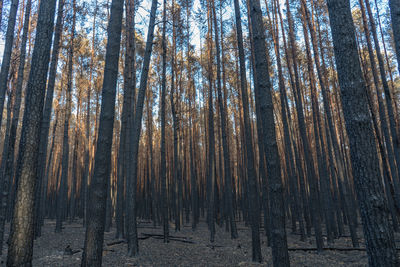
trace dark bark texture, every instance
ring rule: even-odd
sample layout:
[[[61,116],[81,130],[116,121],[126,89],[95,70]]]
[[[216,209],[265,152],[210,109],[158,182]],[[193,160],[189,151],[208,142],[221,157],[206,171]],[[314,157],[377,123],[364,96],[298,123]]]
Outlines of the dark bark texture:
[[[8,255],[7,260],[7,266],[32,266],[32,260],[33,246],[35,194],[36,182],[37,161],[39,149],[40,126],[43,115],[43,107],[47,76],[49,64],[51,43],[53,32],[56,0],[40,1],[34,50],[33,51],[31,67],[26,93],[25,109],[24,113],[16,177],[18,185],[12,222]]]
[[[350,6],[350,0],[327,0],[336,62],[339,80],[344,117],[350,145],[350,152],[354,181],[360,209],[370,266],[398,266],[396,251],[392,227],[389,221],[389,212],[384,195],[379,168],[378,158],[372,126],[371,119],[368,108],[368,101],[366,91],[366,86],[361,70],[355,37],[355,31]]]
[[[108,183],[111,167],[111,153],[113,134],[115,109],[116,88],[121,37],[123,6],[124,0],[112,0],[111,13],[108,28],[108,39],[106,53],[100,117],[100,121],[98,133],[97,147],[95,156],[94,171],[90,186],[88,202],[88,216],[85,243],[81,266],[89,267],[96,266],[101,266],[102,261],[105,221],[106,206]]]

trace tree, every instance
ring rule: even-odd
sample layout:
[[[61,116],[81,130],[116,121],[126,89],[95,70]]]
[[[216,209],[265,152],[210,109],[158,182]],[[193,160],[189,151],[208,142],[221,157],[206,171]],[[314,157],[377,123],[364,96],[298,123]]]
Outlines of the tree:
[[[227,131],[227,114],[224,103],[222,95],[221,74],[221,65],[220,46],[218,30],[218,26],[215,8],[215,0],[212,1],[213,20],[214,26],[215,40],[217,63],[217,89],[218,103],[220,115],[220,121],[222,136],[223,155],[224,161],[225,186],[228,188],[226,189],[227,195],[227,207],[228,211],[229,222],[231,229],[231,238],[237,238],[237,232],[235,220],[234,215],[231,184],[232,184],[231,167],[228,136]],[[219,178],[222,179],[222,177]]]
[[[257,184],[255,171],[254,168],[254,157],[249,114],[249,102],[247,90],[247,84],[245,60],[244,53],[242,28],[241,23],[240,8],[238,0],[234,0],[237,38],[237,44],[239,52],[240,72],[240,85],[242,97],[243,113],[245,141],[246,152],[248,168],[247,167],[247,172],[249,183],[250,195],[252,198],[249,207],[251,215],[252,241],[252,257],[253,261],[261,262],[262,260],[259,231],[259,223],[260,219],[259,208],[259,201]]]
[[[268,67],[268,60],[266,55],[265,38],[265,31],[263,25],[260,4],[259,0],[250,0],[250,13],[252,33],[252,39],[254,48],[255,80],[255,91],[256,101],[259,101],[260,107],[261,120],[263,132],[263,136],[258,138],[263,138],[264,142],[264,149],[267,165],[267,170],[269,179],[269,183],[271,223],[271,239],[273,259],[274,266],[290,266],[287,245],[285,223],[285,218],[283,196],[283,187],[281,175],[280,163],[278,148],[276,138],[276,132],[274,118],[274,114],[272,98],[272,91]]]
[[[116,85],[117,81],[121,36],[123,8],[124,0],[112,0],[111,13],[107,32],[108,36],[104,74],[99,130],[96,153],[95,156],[94,171],[89,192],[88,203],[88,218],[85,239],[85,243],[81,266],[101,266],[104,235],[106,206],[108,181],[111,167],[111,151],[113,132]]]
[[[21,44],[20,61],[18,69],[17,87],[16,87],[15,91],[13,107],[13,116],[10,131],[8,137],[8,141],[4,143],[5,148],[3,148],[6,153],[2,153],[6,156],[3,160],[5,163],[5,169],[4,173],[0,173],[1,181],[2,185],[1,200],[0,223],[0,253],[2,253],[2,248],[4,237],[5,223],[7,211],[7,207],[9,204],[9,186],[12,179],[12,175],[14,168],[14,160],[17,129],[21,104],[22,96],[22,87],[24,78],[24,74],[26,53],[26,45],[28,33],[29,24],[31,12],[31,0],[28,0],[26,6],[23,30]],[[8,147],[6,147],[6,143],[8,143]]]
[[[291,52],[295,81],[292,85],[293,89],[297,115],[297,119],[302,145],[303,145],[304,159],[306,163],[305,173],[310,187],[310,195],[309,204],[312,214],[320,214],[320,207],[318,199],[318,190],[317,179],[310,146],[307,135],[303,107],[303,103],[299,73],[297,61],[297,47],[295,39],[294,24],[290,9],[289,1],[287,0],[286,3],[289,28],[289,36]],[[315,231],[316,242],[318,250],[322,251],[323,246],[322,231],[320,221],[320,216],[315,216],[311,215],[312,221]],[[306,198],[304,194],[302,198]]]
[[[156,13],[158,1],[156,0],[152,0],[151,10],[145,50],[140,81],[139,88],[134,116],[132,118],[128,123],[132,124],[131,130],[128,134],[128,138],[131,138],[128,154],[128,158],[131,163],[131,170],[128,176],[127,183],[128,187],[127,192],[128,217],[127,222],[129,224],[128,241],[128,256],[135,256],[139,252],[136,223],[136,201],[137,179],[138,169],[137,171],[138,160],[139,142],[141,130],[144,101],[147,85],[149,68],[153,44],[155,23]]]
[[[345,121],[350,144],[350,153],[356,192],[360,208],[369,262],[369,266],[397,266],[398,262],[392,228],[388,219],[388,210],[382,187],[375,143],[368,106],[365,82],[363,78],[358,56],[355,32],[350,6],[350,0],[327,0],[336,63],[341,91],[341,96]]]
[[[63,19],[65,0],[58,1],[57,16],[54,35],[53,46],[50,65],[48,82],[47,85],[47,91],[44,104],[43,113],[43,118],[41,124],[39,147],[37,179],[42,186],[37,188],[38,194],[36,194],[38,203],[36,210],[37,215],[35,235],[40,236],[42,220],[43,220],[42,212],[44,212],[45,198],[47,191],[47,180],[45,179],[46,161],[48,142],[48,138],[50,127],[51,115],[53,103],[54,92],[57,70],[60,46],[62,37]]]
[[[399,71],[400,71],[400,0],[389,0],[390,11],[391,17],[391,21],[393,32],[394,39],[395,43],[395,48],[397,59]]]
[[[58,191],[57,208],[57,215],[55,232],[62,232],[62,223],[66,207],[68,191],[68,183],[69,163],[69,130],[70,120],[72,109],[72,93],[73,71],[74,42],[75,37],[76,15],[76,0],[73,0],[72,21],[71,32],[71,36],[69,42],[67,69],[67,77],[66,100],[66,104],[64,116],[64,134],[63,138],[62,159],[62,173],[59,192]],[[71,197],[75,197],[72,194],[71,192]]]
[[[7,29],[6,34],[6,38],[4,48],[0,74],[0,123],[1,125],[3,114],[4,105],[5,99],[5,95],[7,88],[8,77],[10,68],[12,50],[13,46],[14,36],[14,30],[16,22],[16,17],[18,8],[19,0],[12,0],[10,7]],[[2,11],[3,2],[1,2],[1,9]]]
[[[40,122],[42,121],[45,90],[50,57],[50,51],[53,32],[56,0],[41,1],[39,8],[36,34],[34,50],[32,56],[31,68],[28,82],[22,128],[16,178],[18,186],[15,202],[14,212],[11,226],[10,241],[7,260],[7,266],[32,266],[32,260],[34,229],[34,213],[36,181],[37,159],[39,147],[38,145],[40,136]]]
[[[167,179],[166,170],[166,148],[165,127],[166,121],[165,117],[166,113],[165,109],[166,103],[166,66],[167,60],[166,56],[167,52],[166,35],[166,24],[167,20],[166,11],[166,0],[163,0],[163,18],[162,41],[162,73],[161,96],[161,140],[160,155],[161,159],[160,166],[161,191],[162,205],[162,216],[163,228],[164,242],[167,243],[169,242],[169,231],[168,208],[168,204],[166,188]]]

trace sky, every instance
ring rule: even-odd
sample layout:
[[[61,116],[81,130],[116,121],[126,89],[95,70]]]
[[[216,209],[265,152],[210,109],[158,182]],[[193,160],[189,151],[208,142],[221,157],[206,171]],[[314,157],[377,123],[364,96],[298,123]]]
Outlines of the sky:
[[[151,5],[151,0],[142,0],[141,5],[136,16],[136,20],[143,23],[138,23],[137,27],[147,36],[147,29],[149,17],[149,13]],[[4,45],[5,41],[4,38],[7,21],[7,15],[9,7],[9,1],[5,1],[2,24],[2,30],[3,30],[0,34],[0,64],[3,56]],[[193,24],[192,30],[192,44],[195,45],[195,49],[198,50],[200,46],[200,35],[199,28]],[[233,13],[233,8],[229,5],[225,10],[224,15],[225,19],[229,19]],[[386,0],[381,0],[378,5],[383,5],[380,9],[381,14],[387,9],[388,1]],[[200,7],[200,0],[194,0],[193,11],[197,11]],[[158,12],[162,12],[162,2],[163,1],[159,0]],[[281,7],[284,7],[285,0],[279,0],[281,4]],[[356,4],[357,6],[357,1],[351,0],[353,8]],[[22,6],[23,1],[20,1],[20,6]],[[87,22],[91,24],[91,18]],[[87,0],[83,2],[88,2]],[[160,18],[160,16],[157,17]]]

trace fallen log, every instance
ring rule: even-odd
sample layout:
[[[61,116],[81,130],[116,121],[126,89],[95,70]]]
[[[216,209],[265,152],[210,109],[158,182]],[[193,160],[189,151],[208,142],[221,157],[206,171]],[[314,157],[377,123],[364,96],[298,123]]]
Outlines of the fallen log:
[[[158,237],[164,237],[164,235],[162,234],[145,233],[144,233],[142,233],[143,236]],[[169,238],[187,239],[191,239],[183,236],[179,236],[169,235]]]
[[[196,242],[190,240],[182,239],[171,237],[169,237],[169,241],[175,241],[179,242],[192,244],[196,244]],[[163,236],[150,236],[155,239],[161,239],[159,240],[163,239]]]
[[[123,243],[126,243],[126,240],[115,240],[117,241],[113,241],[106,244],[107,246],[111,246]]]

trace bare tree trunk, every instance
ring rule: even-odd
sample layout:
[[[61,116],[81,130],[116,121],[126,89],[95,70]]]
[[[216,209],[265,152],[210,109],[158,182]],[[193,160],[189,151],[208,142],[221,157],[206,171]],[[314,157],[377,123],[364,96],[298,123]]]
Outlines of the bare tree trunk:
[[[349,139],[353,173],[361,214],[370,266],[397,266],[398,264],[392,226],[390,224],[388,218],[388,210],[380,178],[379,165],[368,106],[365,86],[359,61],[355,36],[355,30],[351,13],[349,0],[327,0],[338,75],[341,88],[341,94],[346,127]]]
[[[10,235],[10,241],[7,260],[7,266],[31,266],[32,262],[34,227],[34,217],[35,195],[37,163],[37,159],[39,147],[40,129],[40,123],[43,117],[43,106],[50,55],[51,42],[53,33],[54,20],[56,0],[50,0],[41,2],[39,7],[35,46],[32,57],[32,61],[27,90],[26,95],[25,107],[21,137],[16,179],[18,186],[15,202],[15,206]]]
[[[110,175],[111,161],[111,152],[113,136],[114,121],[115,97],[118,72],[118,67],[120,48],[123,9],[124,0],[112,0],[111,13],[108,28],[108,40],[106,52],[106,60],[105,64],[101,107],[99,131],[95,159],[94,172],[90,187],[88,203],[88,217],[85,239],[85,245],[82,257],[82,266],[101,266],[103,246],[104,234],[108,179]]]
[[[298,73],[296,44],[295,40],[293,20],[291,14],[288,0],[286,2],[287,8],[287,12],[289,24],[289,35],[291,47],[293,68],[294,67],[295,84],[293,84],[297,114],[298,125],[301,139],[303,145],[304,155],[306,163],[306,174],[307,178],[310,188],[310,195],[309,204],[311,208],[311,213],[312,223],[315,230],[316,242],[318,250],[322,251],[323,246],[322,231],[320,221],[320,208],[318,200],[318,189],[317,185],[315,168],[313,162],[311,150],[307,134],[303,110],[303,101],[301,95],[301,88],[299,75]]]
[[[279,84],[281,107],[282,121],[284,129],[284,137],[286,165],[287,170],[289,177],[289,181],[294,200],[294,215],[299,222],[299,227],[301,238],[301,240],[305,241],[305,233],[303,215],[301,203],[301,199],[299,195],[298,180],[296,176],[294,162],[294,157],[292,147],[292,142],[290,134],[289,125],[288,121],[290,120],[290,110],[288,106],[287,92],[286,91],[282,68],[281,57],[280,52],[278,23],[277,18],[277,11],[279,8],[279,2],[276,0],[274,0],[274,4],[275,28],[271,31],[276,34],[274,34],[274,40],[278,71]]]
[[[375,47],[379,70],[382,84],[385,96],[387,111],[388,112],[389,124],[392,137],[394,152],[397,164],[400,165],[400,143],[398,131],[396,122],[396,118],[393,107],[392,96],[387,80],[386,75],[383,58],[381,53],[379,41],[377,36],[377,32],[374,18],[371,9],[370,5],[369,0],[365,0],[368,15]],[[398,168],[398,175],[393,177],[396,179],[395,183],[397,187],[396,189],[400,188],[399,182],[400,176],[400,168]]]
[[[390,169],[389,168],[395,187],[395,197],[396,205],[400,208],[400,192],[399,179],[398,175],[399,173],[396,164],[397,157],[396,159],[394,151],[396,148],[393,146],[396,142],[393,135],[393,143],[390,135],[389,128],[389,123],[386,114],[385,105],[382,98],[382,93],[379,82],[378,72],[376,68],[375,54],[372,47],[370,32],[366,15],[366,12],[363,0],[359,0],[363,22],[363,26],[365,34],[369,57],[371,69],[372,74],[376,92],[378,109],[379,113],[381,130],[383,134],[385,143],[386,150],[388,154],[388,157]]]
[[[128,243],[128,255],[133,256],[137,255],[139,251],[137,235],[136,220],[136,199],[137,179],[138,169],[137,171],[138,160],[139,142],[142,123],[142,119],[145,95],[147,86],[148,75],[153,43],[156,11],[158,0],[152,0],[149,25],[145,51],[143,62],[139,88],[137,101],[134,115],[134,119],[127,123],[132,123],[132,128],[128,135],[131,140],[128,157],[132,169],[128,175],[127,183],[128,187],[127,193],[128,217],[127,223],[129,224]]]
[[[84,176],[82,180],[82,195],[81,200],[82,198],[83,220],[83,224],[85,227],[87,220],[87,208],[88,190],[89,186],[88,185],[90,173],[90,165],[91,159],[90,161],[91,145],[91,128],[90,124],[91,102],[91,92],[94,88],[92,78],[93,80],[94,65],[95,51],[96,26],[97,8],[97,0],[95,0],[94,9],[92,31],[93,31],[92,40],[91,54],[90,59],[90,72],[89,79],[90,85],[88,89],[87,95],[86,128],[86,136],[85,159],[85,171]]]
[[[46,163],[48,143],[48,137],[50,126],[50,122],[52,109],[55,84],[58,62],[60,47],[62,37],[63,19],[65,0],[59,0],[58,5],[57,16],[55,28],[53,44],[47,89],[43,111],[43,118],[41,124],[39,147],[37,179],[42,181],[42,187],[37,189],[37,190],[41,192],[41,196],[39,199],[39,209],[37,212],[40,218],[36,221],[41,224],[36,224],[36,230],[35,235],[40,236],[41,228],[44,218],[40,214],[44,213],[45,199],[43,199],[47,193],[47,180],[44,178],[49,176],[45,175],[46,167]]]
[[[4,228],[7,212],[7,207],[9,204],[9,187],[12,180],[14,169],[14,162],[16,139],[22,96],[22,88],[24,76],[26,52],[26,45],[28,33],[31,8],[31,0],[28,0],[26,6],[23,30],[21,44],[20,61],[18,71],[17,83],[15,91],[11,125],[8,137],[8,146],[3,148],[8,153],[2,153],[7,157],[2,159],[2,165],[5,165],[4,173],[0,173],[2,190],[1,195],[0,226],[0,256],[2,253],[2,247],[4,239]]]
[[[60,185],[58,194],[57,203],[57,216],[56,223],[55,232],[58,233],[62,231],[62,221],[64,220],[64,216],[66,208],[68,191],[69,163],[69,128],[70,120],[72,109],[72,94],[73,66],[74,44],[75,33],[76,17],[76,0],[73,0],[73,11],[72,21],[71,36],[69,42],[68,60],[66,98],[66,104],[64,116],[64,133],[63,137],[62,158],[62,173]]]
[[[237,234],[236,225],[234,217],[232,202],[232,188],[231,190],[232,179],[230,157],[228,136],[227,131],[227,120],[225,107],[223,102],[221,80],[221,68],[220,49],[218,27],[215,8],[215,1],[212,1],[213,21],[214,25],[215,41],[217,57],[217,88],[218,102],[220,114],[220,122],[222,134],[222,141],[224,165],[225,183],[227,195],[227,205],[229,221],[231,229],[231,238],[237,238]]]
[[[8,78],[10,67],[12,51],[14,38],[14,30],[16,22],[16,17],[18,8],[19,0],[12,0],[10,7],[10,9],[7,28],[5,41],[2,61],[0,75],[0,126],[2,121],[5,98],[5,95],[7,90],[7,86]]]
[[[237,43],[239,52],[240,78],[240,82],[243,108],[244,130],[245,140],[244,144],[246,149],[247,163],[247,174],[251,191],[251,205],[249,206],[252,217],[251,227],[252,229],[252,257],[253,261],[261,262],[262,260],[259,231],[259,226],[260,218],[259,209],[260,205],[255,171],[254,166],[254,156],[249,113],[249,100],[247,90],[247,85],[245,59],[243,45],[243,38],[241,22],[239,0],[234,0],[236,25]]]
[[[391,21],[393,33],[395,44],[395,49],[397,58],[399,73],[400,71],[400,0],[389,0],[390,11],[391,17]]]
[[[167,21],[166,12],[166,0],[163,0],[163,19],[162,42],[162,71],[161,98],[161,146],[160,150],[161,156],[160,168],[161,190],[162,208],[161,206],[162,212],[163,231],[164,239],[164,243],[169,243],[169,231],[168,208],[168,202],[166,185],[167,181],[166,168],[166,145],[165,128],[166,120],[165,116],[166,94],[166,57],[167,50],[166,43],[166,19]]]
[[[135,85],[136,81],[134,73],[135,69],[135,47],[134,24],[135,6],[133,0],[129,0],[125,2],[126,12],[126,41],[124,73],[124,94],[121,119],[121,125],[120,142],[118,158],[118,170],[116,215],[117,237],[121,236],[125,237],[124,226],[125,226],[124,221],[124,187],[128,173],[128,155],[127,153],[130,141],[127,136],[128,134],[128,124],[133,112],[133,100],[135,92]],[[130,227],[127,224],[126,227]]]
[[[276,134],[272,96],[268,62],[265,44],[265,31],[263,26],[261,9],[259,0],[250,0],[250,13],[255,60],[255,91],[256,101],[259,101],[260,107],[261,120],[257,120],[262,123],[265,156],[267,165],[267,169],[269,181],[269,188],[271,221],[271,240],[273,260],[274,266],[290,266],[287,245],[285,225],[285,217],[283,195],[283,187],[281,173],[279,154],[276,138]]]
[[[2,21],[2,17],[3,11],[2,13],[3,9],[3,0],[0,0],[0,28],[1,26]]]

